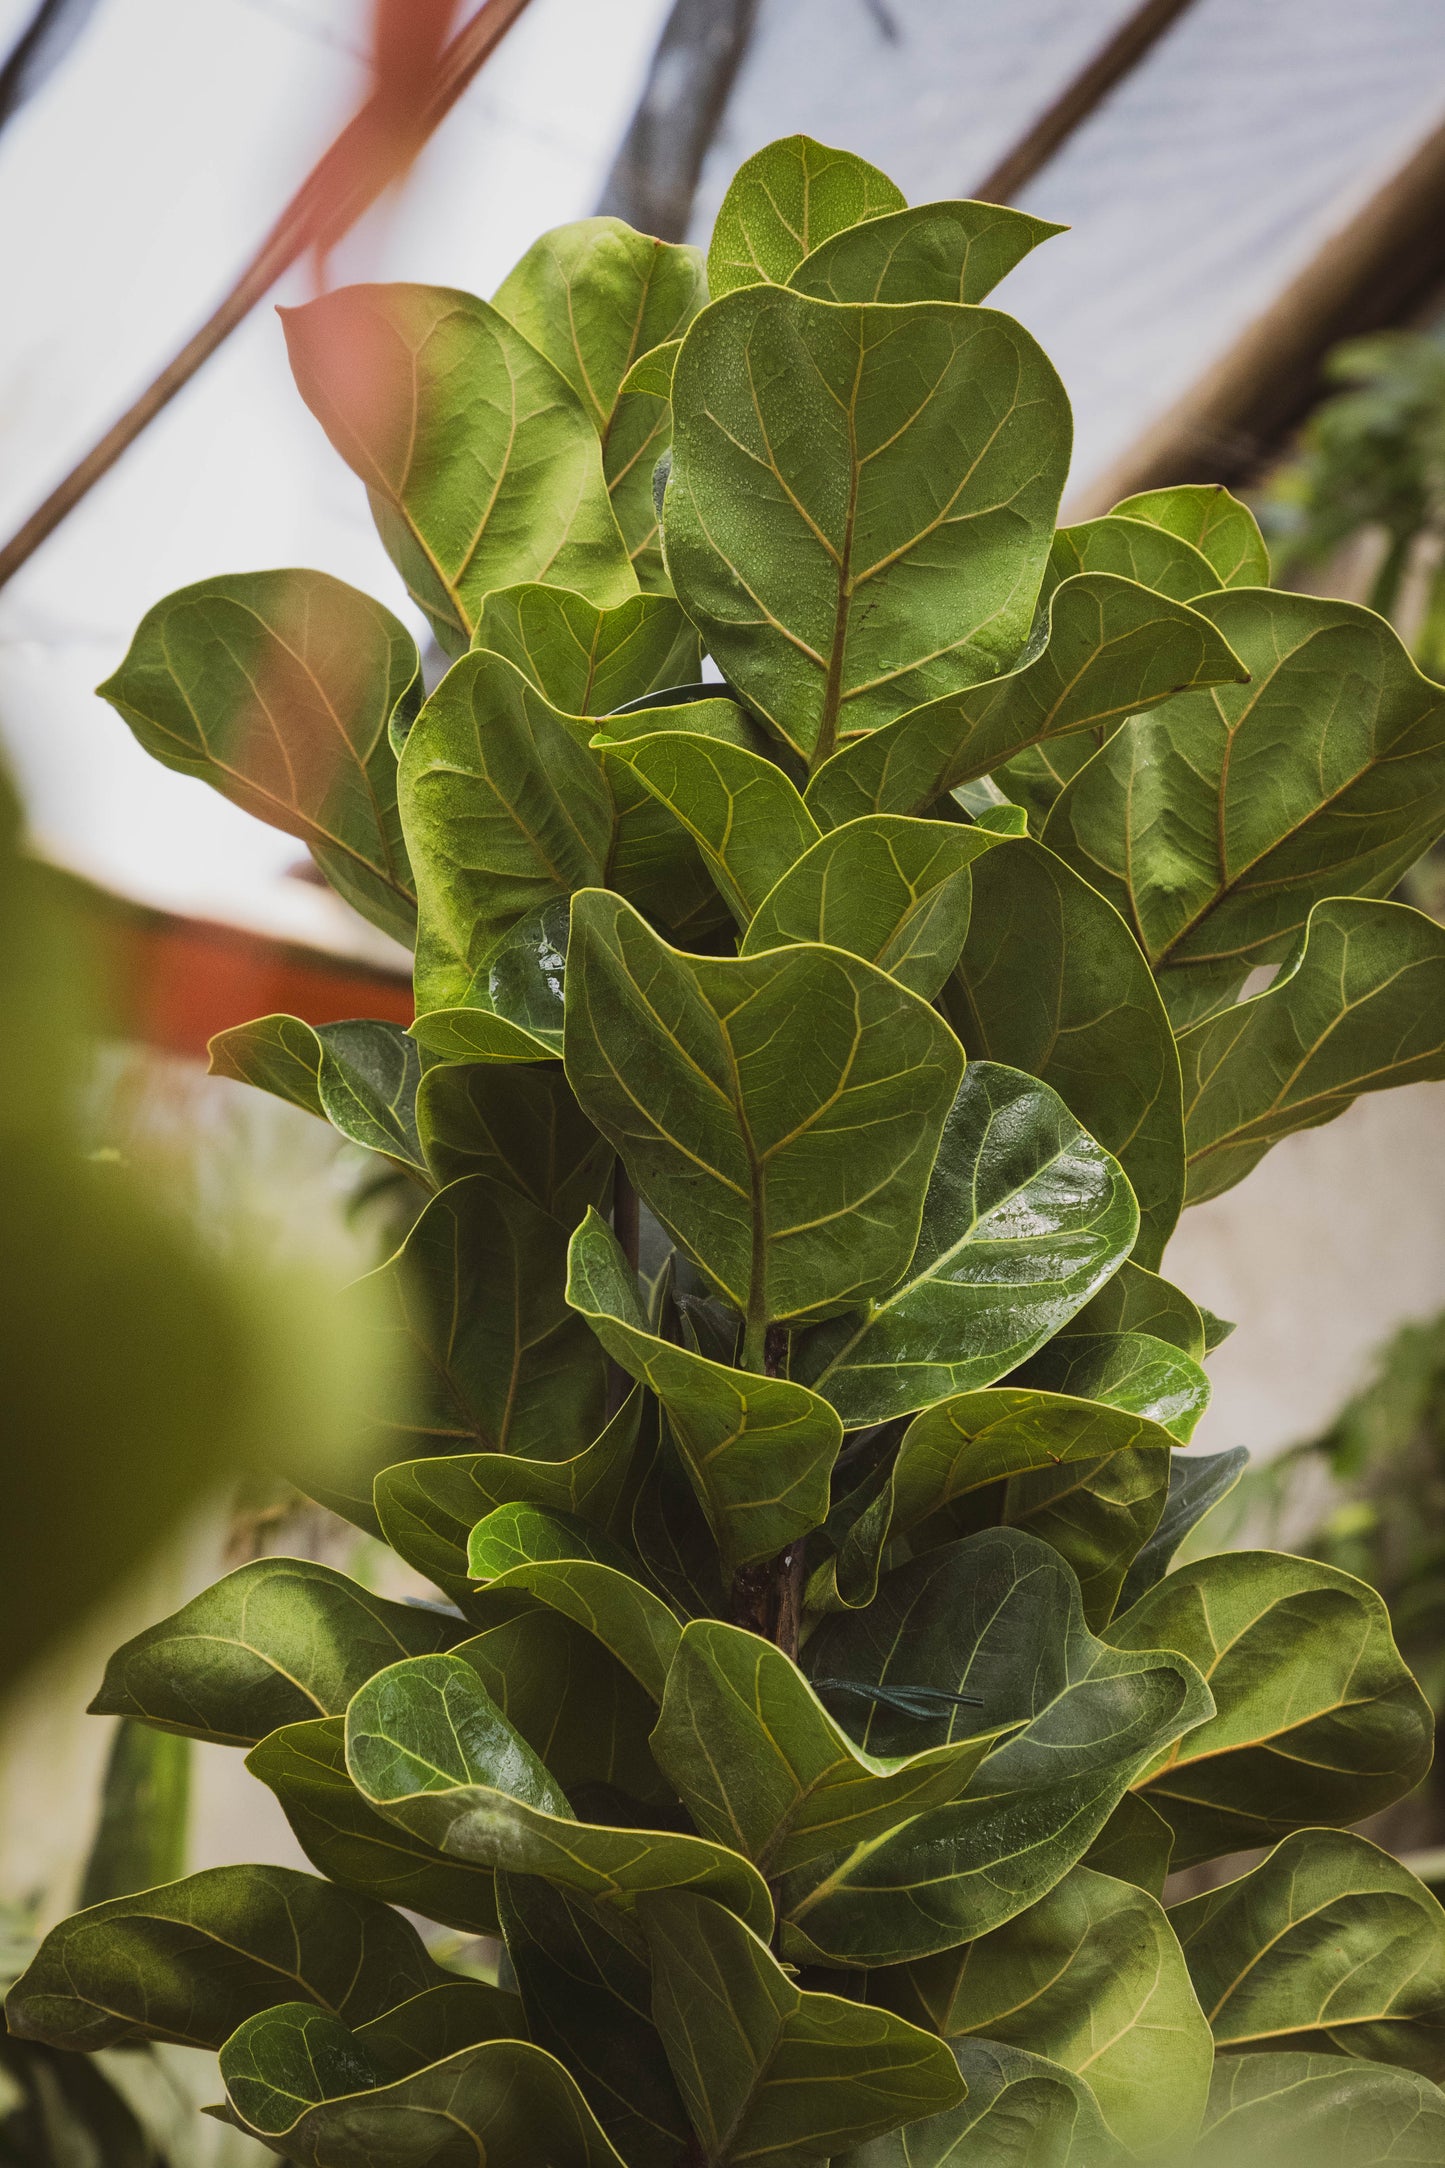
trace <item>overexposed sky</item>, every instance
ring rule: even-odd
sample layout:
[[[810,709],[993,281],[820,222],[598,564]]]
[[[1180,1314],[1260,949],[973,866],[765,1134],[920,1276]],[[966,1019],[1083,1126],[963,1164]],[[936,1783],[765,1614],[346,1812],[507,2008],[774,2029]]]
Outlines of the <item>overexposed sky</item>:
[[[0,137],[0,523],[10,532],[212,307],[364,88],[369,0],[99,0],[89,26],[58,73]],[[302,847],[146,757],[92,687],[117,664],[144,609],[167,592],[210,573],[311,564],[368,589],[406,615],[401,588],[374,535],[362,491],[293,390],[278,322],[268,303],[230,341],[5,591],[0,591],[0,728],[41,848],[143,899],[367,951],[371,931],[314,886],[283,877]],[[333,258],[330,277],[427,279],[489,294],[538,230],[590,211],[642,80],[668,0],[536,0],[425,151],[401,200],[377,207]],[[29,0],[0,0],[0,36],[7,44],[30,15]],[[294,303],[314,290],[303,266],[272,297]]]

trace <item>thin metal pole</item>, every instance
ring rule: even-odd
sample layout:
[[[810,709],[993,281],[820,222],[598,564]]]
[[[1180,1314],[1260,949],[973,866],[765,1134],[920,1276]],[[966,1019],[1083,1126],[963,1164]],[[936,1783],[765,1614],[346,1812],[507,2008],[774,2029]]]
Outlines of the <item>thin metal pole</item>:
[[[1050,161],[1061,146],[1186,10],[1193,0],[1147,0],[1128,18],[989,174],[970,192],[975,200],[1009,204],[1035,174]]]
[[[217,309],[0,550],[0,588],[6,584],[309,247],[333,247],[397,174],[404,170],[468,86],[528,4],[528,0],[487,0],[441,54],[417,109],[404,117],[381,85],[323,155],[284,210]]]

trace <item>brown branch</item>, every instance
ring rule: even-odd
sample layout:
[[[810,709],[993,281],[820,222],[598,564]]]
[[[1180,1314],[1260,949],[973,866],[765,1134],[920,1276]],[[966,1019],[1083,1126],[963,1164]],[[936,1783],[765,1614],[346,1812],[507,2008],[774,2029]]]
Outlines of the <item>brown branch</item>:
[[[404,172],[528,4],[528,0],[486,0],[443,51],[405,111],[394,90],[382,83],[326,151],[281,214],[220,305],[135,402],[101,438],[0,551],[0,587],[4,586],[250,313],[282,275],[311,248],[330,249],[394,179]]]
[[[1192,0],[1147,0],[1127,19],[972,193],[973,199],[1008,205],[1110,92],[1131,71],[1190,4]]]

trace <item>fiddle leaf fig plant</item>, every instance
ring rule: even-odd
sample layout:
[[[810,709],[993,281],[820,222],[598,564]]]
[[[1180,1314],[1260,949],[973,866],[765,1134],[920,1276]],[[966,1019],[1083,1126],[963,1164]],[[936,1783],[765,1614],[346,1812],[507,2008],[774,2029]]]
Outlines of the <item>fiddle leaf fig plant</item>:
[[[228,1866],[84,1910],[55,1928],[8,2000],[12,2031],[60,2050],[164,2039],[218,2050],[230,2122],[312,2168],[943,2168],[1283,2157],[1293,2100],[1308,2119],[1310,2161],[1425,2160],[1445,2119],[1445,1911],[1351,1826],[1409,1792],[1429,1764],[1432,1722],[1375,1593],[1340,1570],[1258,1552],[1171,1563],[1245,1456],[1187,1453],[1220,1326],[1159,1270],[1181,1207],[1240,1181],[1275,1141],[1386,1085],[1445,1075],[1442,932],[1387,893],[1445,822],[1445,698],[1369,609],[1274,591],[1252,516],[1219,488],[1158,489],[1059,531],[1071,412],[1051,363],[990,289],[1054,228],[992,204],[916,205],[862,159],[794,137],[750,158],[729,189],[708,257],[590,219],[539,240],[491,301],[422,286],[350,288],[285,316],[300,391],[368,492],[383,542],[451,663],[425,700],[411,634],[380,605],[309,572],[216,578],[157,604],[103,692],[151,752],[306,840],[323,874],[377,926],[415,940],[415,1025],[262,1018],[215,1041],[214,1070],[289,1099],[411,1182],[415,1221],[374,1292],[410,1382],[329,1502],[394,1551],[427,1599],[399,1603],[304,1560],[247,1565],[116,1653],[96,1707],[245,1751],[317,1871]],[[430,1952],[424,1923],[493,1939],[490,1979],[462,1978]],[[1172,1906],[1169,1872],[1247,1851],[1262,1863]]]

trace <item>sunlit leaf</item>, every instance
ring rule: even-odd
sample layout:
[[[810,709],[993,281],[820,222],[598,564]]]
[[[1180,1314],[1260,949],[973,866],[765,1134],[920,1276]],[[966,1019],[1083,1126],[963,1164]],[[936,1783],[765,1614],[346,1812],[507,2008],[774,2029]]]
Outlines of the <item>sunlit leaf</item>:
[[[1224,585],[1208,559],[1192,542],[1159,526],[1115,513],[1075,526],[1059,529],[1050,552],[1050,583],[1088,573],[1109,573],[1134,581],[1154,593],[1185,604]]]
[[[119,669],[97,690],[116,708],[148,752],[174,770],[202,778],[247,811],[305,842],[331,884],[367,918],[408,944],[415,937],[415,895],[396,803],[396,760],[387,736],[392,717],[411,718],[422,695],[416,644],[400,622],[371,598],[319,572],[280,571],[218,577],[181,590],[155,606],[143,620]]]
[[[381,539],[442,646],[453,656],[466,650],[487,593],[530,580],[548,579],[606,606],[625,601],[637,586],[603,478],[600,446],[592,421],[566,380],[497,310],[471,295],[441,287],[397,284],[345,287],[281,315],[297,387],[337,450],[365,483]]]
[[[835,2158],[831,2168],[1094,2168],[1117,2168],[1117,2151],[1088,2086],[1060,2066],[1016,2048],[992,2042],[966,2039],[954,2043],[958,2066],[969,2090],[961,2107],[913,2123],[886,2138]]]
[[[1116,515],[1152,524],[1187,540],[1205,556],[1224,586],[1268,586],[1270,577],[1269,554],[1253,513],[1219,484],[1184,484],[1155,489],[1128,497],[1113,508]]]
[[[584,1627],[608,1648],[656,1701],[660,1702],[681,1631],[666,1602],[645,1584],[636,1561],[608,1537],[571,1518],[524,1505],[498,1508],[476,1524],[469,1545],[470,1574],[490,1590],[522,1590]]]
[[[1217,2057],[1199,2156],[1199,2168],[1239,2168],[1239,2163],[1268,2160],[1273,2168],[1433,2168],[1445,2152],[1445,2096],[1436,2085],[1414,2073],[1331,2053],[1264,2052]]]
[[[834,235],[874,217],[903,209],[905,198],[887,176],[854,154],[830,148],[802,134],[772,141],[737,169],[720,207],[707,260],[707,280],[713,298],[761,281],[783,284],[810,253]]]
[[[964,200],[943,200],[870,217],[815,246],[785,281],[791,288],[822,300],[847,303],[938,301],[978,304],[1036,245],[1067,229],[1002,205]]]
[[[493,592],[483,604],[472,644],[503,656],[529,679],[552,708],[571,716],[602,716],[661,688],[684,685],[696,679],[699,660],[698,635],[673,599],[654,594],[638,595],[607,609],[553,584],[531,583]]]

